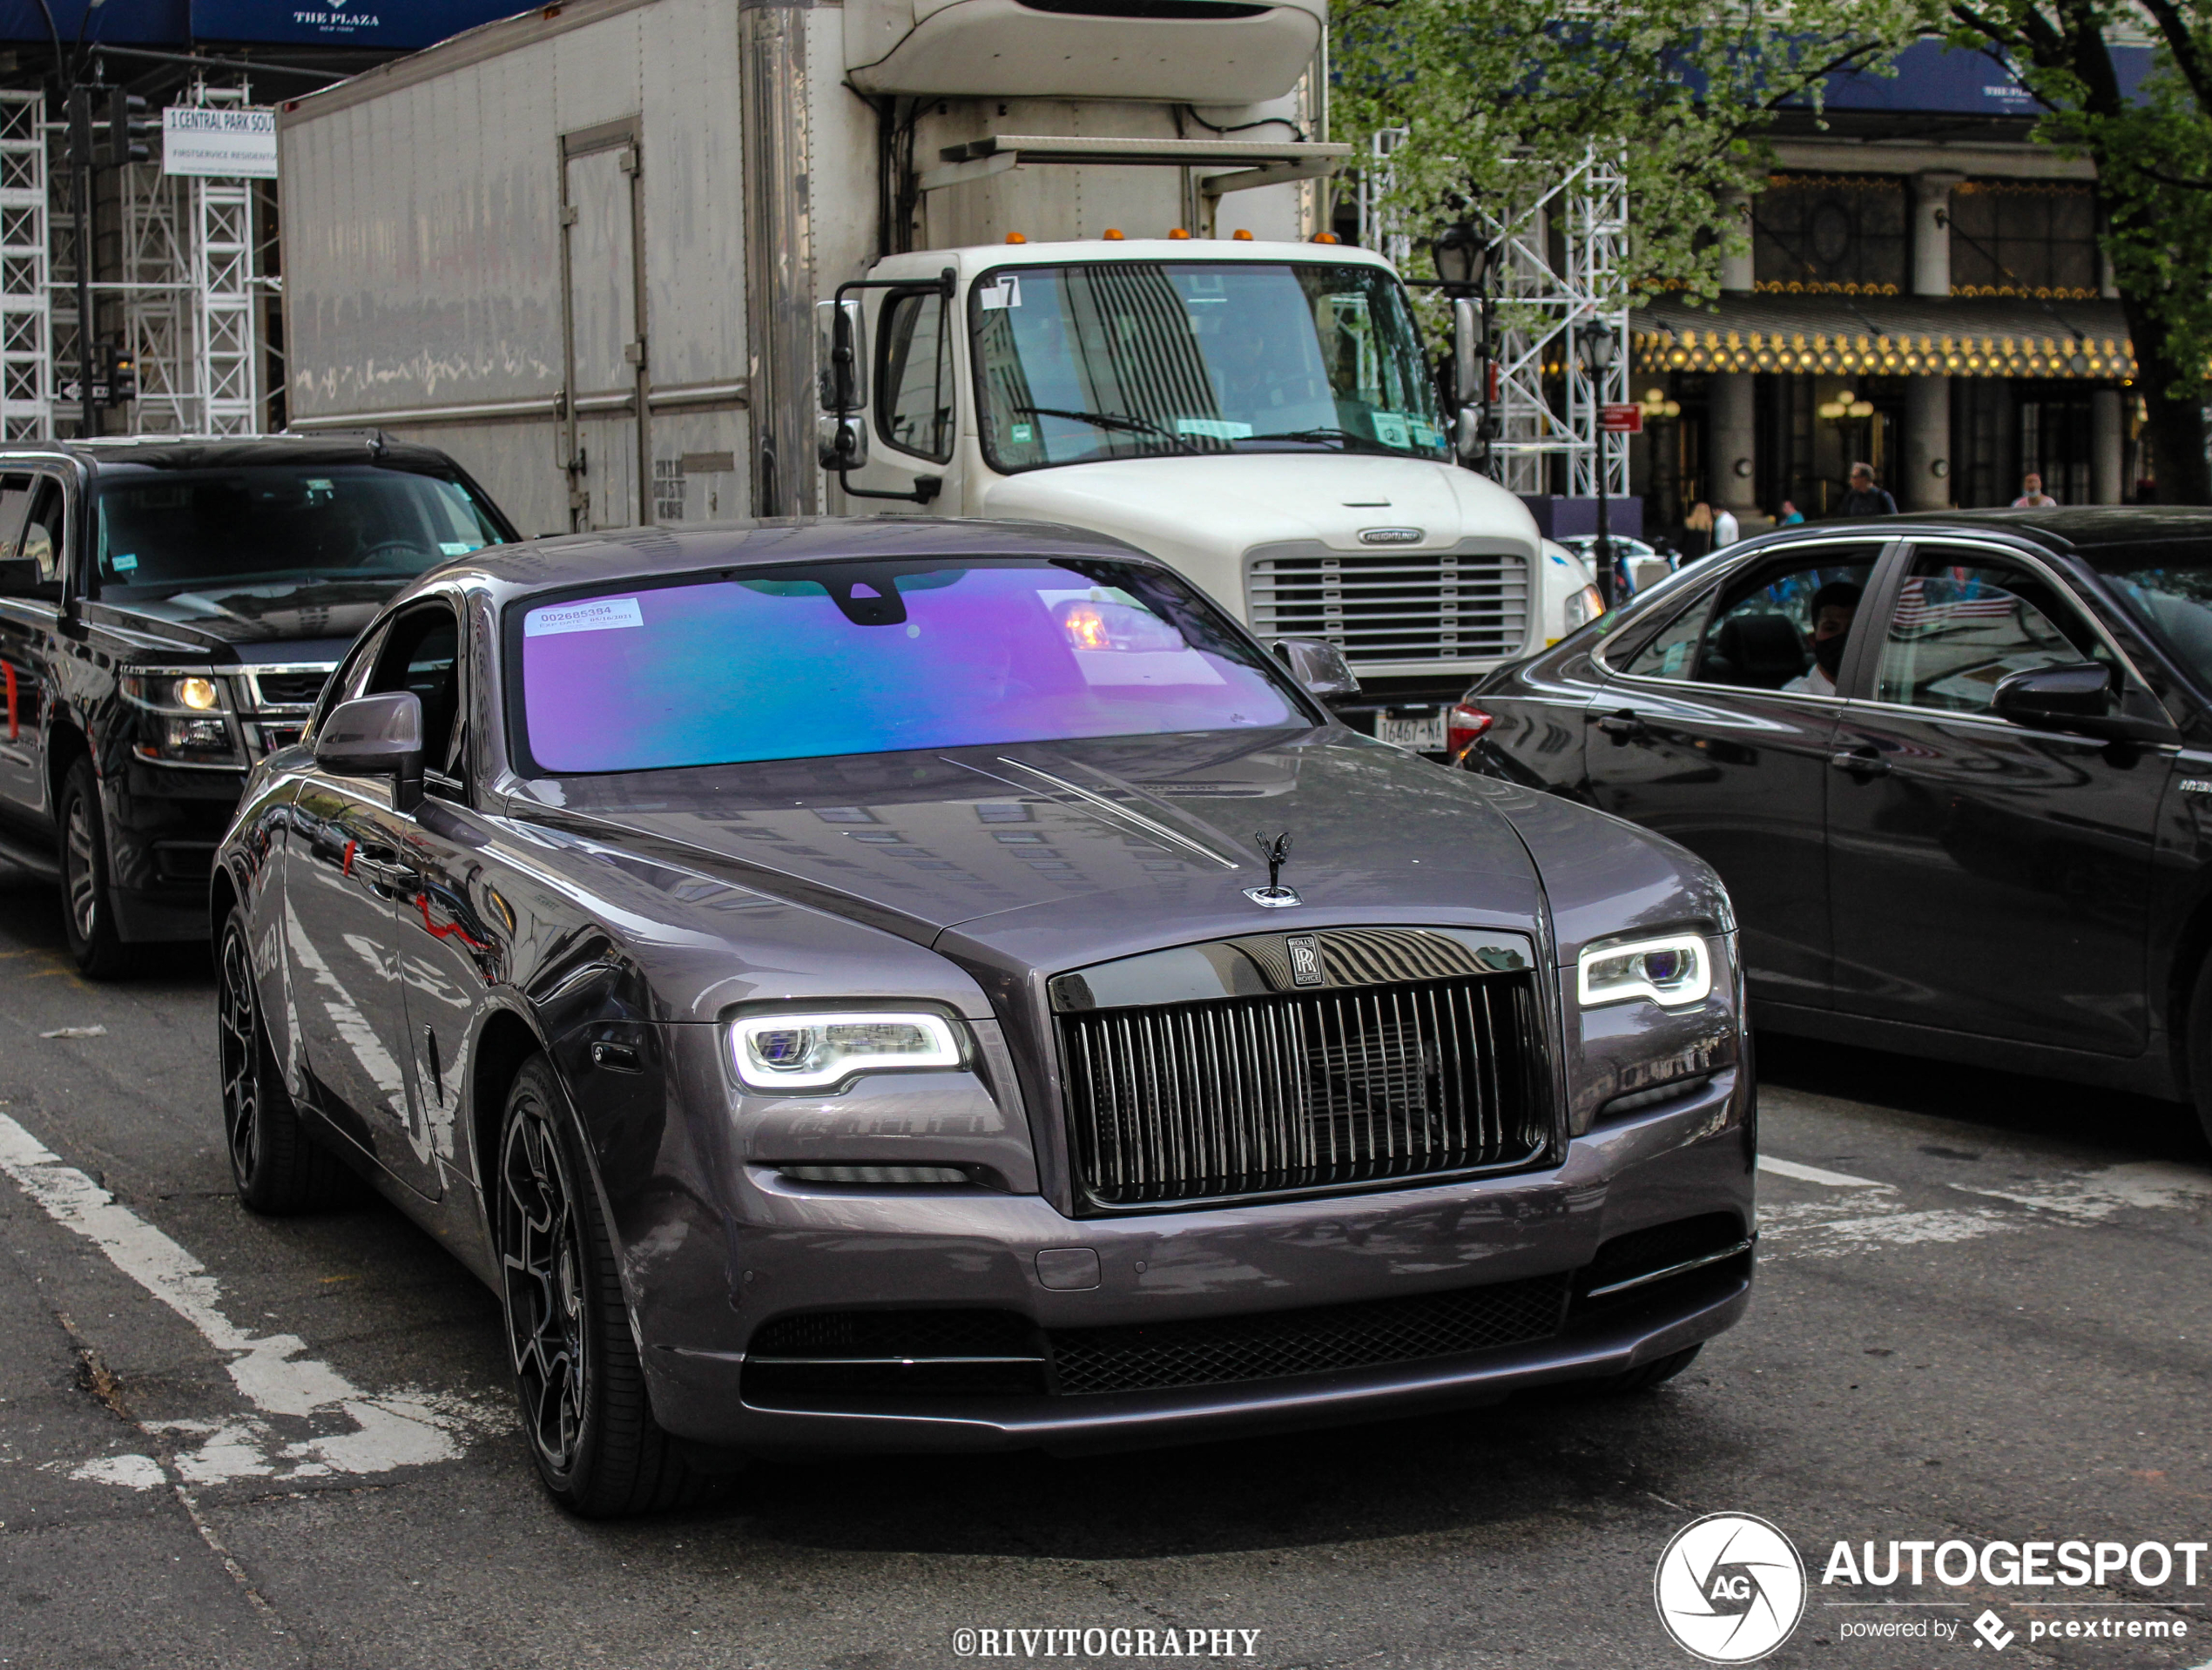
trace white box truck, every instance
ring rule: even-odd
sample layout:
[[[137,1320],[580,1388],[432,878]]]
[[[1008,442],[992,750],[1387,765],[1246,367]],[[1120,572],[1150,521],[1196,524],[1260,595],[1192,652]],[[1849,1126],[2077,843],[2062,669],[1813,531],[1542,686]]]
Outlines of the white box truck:
[[[1325,181],[1350,149],[1325,141],[1325,0],[846,0],[843,5],[722,0],[563,0],[470,32],[283,107],[279,118],[288,421],[297,430],[374,427],[448,449],[533,533],[816,511],[1050,520],[1112,534],[1171,562],[1264,637],[1324,637],[1340,644],[1367,690],[1348,716],[1414,747],[1441,748],[1443,708],[1474,674],[1555,639],[1595,609],[1587,572],[1541,541],[1521,503],[1458,461],[1406,290],[1386,260],[1325,235]]]

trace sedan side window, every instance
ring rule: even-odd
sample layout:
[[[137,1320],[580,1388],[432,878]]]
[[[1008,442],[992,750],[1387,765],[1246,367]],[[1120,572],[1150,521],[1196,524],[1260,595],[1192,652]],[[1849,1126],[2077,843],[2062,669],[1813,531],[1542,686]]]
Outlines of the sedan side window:
[[[1963,548],[1924,547],[1918,550],[1889,621],[1878,672],[1877,700],[1925,709],[1975,713],[1989,711],[1997,683],[2013,671],[2094,660],[2117,668],[2115,657],[2074,604],[2033,569],[1984,551]]]
[[[880,429],[891,446],[941,462],[949,458],[953,417],[954,384],[945,300],[940,290],[899,293],[884,308],[881,358],[879,371]]]
[[[1824,544],[1808,548],[1758,566],[1724,591],[1699,646],[1695,677],[1698,682],[1816,696],[1831,696],[1880,545]]]
[[[459,798],[465,780],[466,751],[459,676],[459,635],[455,614],[448,605],[438,603],[404,614],[394,623],[363,695],[413,691],[420,700],[422,710],[427,787]]]
[[[1697,647],[1707,616],[1708,598],[1701,598],[1680,611],[1632,655],[1622,670],[1628,676],[1685,682],[1692,677]]]

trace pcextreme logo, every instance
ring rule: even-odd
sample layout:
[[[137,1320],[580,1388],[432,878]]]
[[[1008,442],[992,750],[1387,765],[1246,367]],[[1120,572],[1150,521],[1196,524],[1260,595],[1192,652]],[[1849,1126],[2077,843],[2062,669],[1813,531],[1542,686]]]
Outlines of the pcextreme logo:
[[[1660,1557],[1655,1578],[1655,1602],[1663,1628],[1683,1650],[1711,1664],[1745,1665],[1769,1655],[1788,1639],[1804,1614],[1807,1586],[1805,1568],[1792,1544],[1775,1525],[1752,1516],[1723,1512],[1702,1517],[1673,1536]]]

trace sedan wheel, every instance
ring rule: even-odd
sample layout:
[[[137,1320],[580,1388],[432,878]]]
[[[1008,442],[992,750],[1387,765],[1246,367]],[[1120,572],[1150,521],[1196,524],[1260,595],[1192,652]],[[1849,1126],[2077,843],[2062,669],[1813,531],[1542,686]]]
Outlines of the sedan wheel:
[[[249,1209],[266,1215],[287,1215],[322,1209],[343,1198],[349,1175],[334,1155],[310,1138],[276,1068],[264,1031],[254,980],[247,926],[243,912],[234,911],[225,928],[219,953],[218,1008],[219,1061],[226,1143],[238,1196]]]
[[[585,1517],[609,1517],[684,1505],[699,1498],[709,1483],[653,1419],[609,1236],[563,1092],[544,1056],[526,1061],[509,1092],[498,1152],[498,1222],[504,1306],[521,1411],[542,1481],[562,1505]]]

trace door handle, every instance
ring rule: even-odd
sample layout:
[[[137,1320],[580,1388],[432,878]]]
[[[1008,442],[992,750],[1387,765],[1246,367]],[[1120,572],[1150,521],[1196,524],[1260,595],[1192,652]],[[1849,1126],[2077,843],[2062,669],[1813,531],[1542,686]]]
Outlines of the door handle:
[[[1624,710],[1602,716],[1596,721],[1598,728],[1618,744],[1647,735],[1646,727],[1632,710]]]
[[[1856,776],[1872,777],[1888,774],[1892,769],[1891,763],[1870,749],[1840,751],[1831,755],[1830,761],[1831,767]]]

